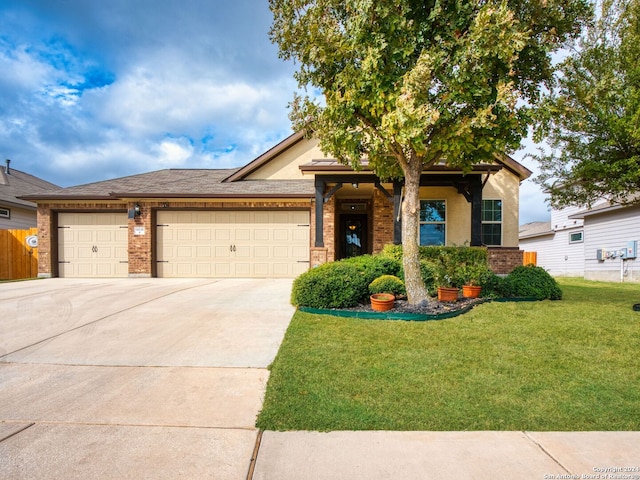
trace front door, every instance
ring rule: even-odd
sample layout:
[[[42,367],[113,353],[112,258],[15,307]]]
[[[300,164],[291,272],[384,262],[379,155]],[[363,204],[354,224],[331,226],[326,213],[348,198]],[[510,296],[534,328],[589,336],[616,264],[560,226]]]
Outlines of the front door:
[[[367,215],[362,214],[356,215],[342,215],[340,219],[339,244],[341,249],[341,258],[347,258],[362,255],[368,253],[368,238]]]

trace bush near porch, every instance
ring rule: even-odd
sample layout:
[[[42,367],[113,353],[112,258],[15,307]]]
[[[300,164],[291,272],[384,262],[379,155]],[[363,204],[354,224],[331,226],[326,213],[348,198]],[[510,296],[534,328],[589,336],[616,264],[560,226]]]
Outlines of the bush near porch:
[[[463,247],[420,247],[420,260],[422,277],[430,295],[434,296],[438,286],[450,286],[459,288],[466,284],[474,284],[482,286],[482,296],[487,298],[510,297],[523,297],[539,299],[561,299],[562,293],[556,282],[544,269],[537,267],[517,267],[507,278],[498,277],[489,270],[486,249],[482,248],[461,246]],[[393,275],[404,281],[404,274],[402,266],[402,245],[386,245],[382,252],[376,255],[365,255],[323,264],[302,274],[294,281],[291,299],[292,305],[313,308],[349,308],[367,302],[370,291],[369,285],[381,276]]]

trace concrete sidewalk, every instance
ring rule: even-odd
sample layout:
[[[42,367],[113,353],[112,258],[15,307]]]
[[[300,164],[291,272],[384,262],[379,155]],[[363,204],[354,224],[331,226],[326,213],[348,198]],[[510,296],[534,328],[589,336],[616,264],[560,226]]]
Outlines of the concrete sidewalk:
[[[263,432],[252,480],[356,480],[426,480],[446,478],[484,480],[587,479],[640,479],[640,432],[413,432]]]

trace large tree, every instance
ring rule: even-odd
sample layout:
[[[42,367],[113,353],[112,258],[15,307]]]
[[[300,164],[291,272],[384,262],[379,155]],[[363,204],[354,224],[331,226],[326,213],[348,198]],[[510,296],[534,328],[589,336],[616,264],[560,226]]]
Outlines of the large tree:
[[[588,205],[601,198],[620,203],[640,202],[640,105],[640,0],[605,0],[600,2],[597,17],[578,42],[576,50],[560,66],[557,86],[545,98],[538,111],[542,127],[536,132],[538,141],[546,138],[551,150],[536,157],[540,163],[543,172],[537,179],[550,193],[553,206]]]
[[[270,34],[284,59],[294,59],[299,65],[296,77],[300,86],[322,94],[322,102],[308,96],[294,98],[291,117],[297,129],[303,129],[319,139],[322,150],[357,170],[366,158],[371,169],[382,179],[404,178],[405,189],[402,207],[403,264],[409,303],[417,303],[428,298],[419,270],[419,184],[423,169],[440,162],[467,172],[477,163],[493,160],[495,152],[508,152],[518,147],[529,123],[529,106],[538,100],[541,85],[552,77],[550,54],[580,32],[581,24],[591,11],[587,0],[518,0],[506,1],[462,0],[269,0],[274,19]]]

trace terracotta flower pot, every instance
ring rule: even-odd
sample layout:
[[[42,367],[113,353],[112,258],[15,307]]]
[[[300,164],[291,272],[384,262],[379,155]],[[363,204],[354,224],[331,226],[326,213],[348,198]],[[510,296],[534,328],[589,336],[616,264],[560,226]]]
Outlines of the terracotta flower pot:
[[[458,295],[459,291],[458,288],[452,287],[438,287],[438,301],[443,302],[456,302],[458,299]]]
[[[393,294],[385,293],[379,293],[370,295],[371,306],[374,311],[386,311],[391,309],[394,305],[395,301],[395,297]]]
[[[482,286],[468,285],[463,285],[463,296],[467,298],[478,298],[480,294]]]

